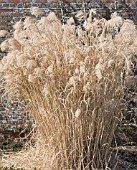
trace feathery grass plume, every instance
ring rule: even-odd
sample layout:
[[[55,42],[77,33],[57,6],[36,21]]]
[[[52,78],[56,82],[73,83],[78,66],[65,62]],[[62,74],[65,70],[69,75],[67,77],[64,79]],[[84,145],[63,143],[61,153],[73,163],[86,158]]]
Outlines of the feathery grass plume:
[[[1,43],[0,47],[2,51],[13,51],[13,49],[16,50],[20,50],[21,46],[19,42],[14,38],[11,38]]]
[[[5,40],[4,42],[0,44],[1,51],[4,51],[2,52],[7,51],[8,51],[9,47],[8,40]]]
[[[109,165],[109,159],[111,155],[110,148],[115,129],[119,120],[121,111],[126,108],[126,102],[123,98],[125,89],[128,76],[131,68],[131,59],[133,55],[137,54],[137,32],[136,28],[132,22],[114,14],[110,20],[100,19],[94,18],[92,9],[89,16],[86,20],[84,25],[85,29],[81,29],[81,27],[73,24],[73,18],[69,19],[66,24],[62,24],[54,13],[50,13],[48,17],[43,17],[39,20],[27,18],[16,27],[14,33],[14,39],[19,43],[19,47],[11,46],[10,48],[5,45],[5,49],[9,50],[9,54],[2,59],[1,64],[3,67],[3,76],[5,83],[5,92],[12,96],[17,96],[22,98],[27,102],[28,108],[32,113],[36,123],[38,133],[37,134],[35,147],[31,146],[28,149],[6,159],[5,166],[13,164],[16,167],[30,169],[35,166],[44,170],[49,169],[57,170],[62,169],[75,169],[79,170],[96,169],[107,169]],[[125,77],[121,78],[122,73],[125,72]],[[21,35],[25,32],[25,37]],[[127,84],[129,89],[130,83]]]
[[[9,33],[5,30],[0,30],[0,37],[6,37],[8,34]]]
[[[36,16],[36,17],[44,13],[44,11],[38,7],[32,7],[30,10],[31,14]]]

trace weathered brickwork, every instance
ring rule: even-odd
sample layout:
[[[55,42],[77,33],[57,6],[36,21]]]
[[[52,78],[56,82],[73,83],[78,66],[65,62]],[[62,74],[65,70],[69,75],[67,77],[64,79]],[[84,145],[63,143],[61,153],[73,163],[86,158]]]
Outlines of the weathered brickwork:
[[[60,10],[61,6],[62,7],[64,8],[64,12],[67,11],[67,8],[71,8],[69,10],[73,9],[77,10],[82,8],[83,7],[83,3],[70,3],[70,5],[65,5],[69,3],[65,3],[63,4],[55,3],[46,3],[46,1],[44,0],[7,0],[5,3],[5,0],[0,0],[0,29],[2,29],[11,30],[12,24],[21,18],[26,15],[29,15],[29,9],[33,6],[37,6],[44,9],[47,13],[48,9],[53,10]],[[124,17],[132,19],[136,21],[137,15],[137,2],[129,3],[130,2],[126,3],[122,2],[117,4],[116,2],[108,0],[110,1],[108,3],[99,1],[95,3],[94,2],[85,4],[86,9],[91,8],[97,8],[100,12],[104,13],[107,12],[108,8],[112,13],[113,11],[113,10],[117,8],[118,12],[120,12]]]
[[[13,102],[8,101],[6,97],[2,96],[4,95],[0,93],[0,144],[4,142],[9,142],[18,141],[18,142],[23,139],[22,138],[26,137],[24,135],[26,134],[27,136],[28,131],[29,133],[32,127],[33,121],[33,120],[30,113],[26,111],[23,101],[21,102],[20,102],[17,100],[11,101]],[[23,136],[19,136],[22,134]],[[16,133],[16,137],[15,135]]]

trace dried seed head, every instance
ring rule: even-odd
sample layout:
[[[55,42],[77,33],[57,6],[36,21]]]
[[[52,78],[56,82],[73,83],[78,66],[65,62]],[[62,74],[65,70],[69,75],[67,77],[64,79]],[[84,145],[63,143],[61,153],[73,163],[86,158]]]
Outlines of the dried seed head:
[[[37,67],[37,62],[34,60],[27,60],[26,64],[26,68],[32,70],[30,69],[35,69],[33,68]]]
[[[79,74],[79,69],[77,67],[75,70],[75,74]]]
[[[88,23],[89,21],[89,23],[93,22],[93,19],[96,14],[96,10],[95,9],[91,9],[89,13]]]
[[[76,16],[78,20],[80,20],[84,19],[85,15],[85,13],[84,12],[80,10],[80,11],[77,12]]]
[[[6,37],[8,33],[6,30],[0,30],[0,39],[2,37]]]
[[[34,69],[34,74],[39,77],[41,77],[43,75],[44,71],[45,70],[40,67],[38,67]]]
[[[95,68],[95,73],[97,77],[99,80],[102,79],[102,71],[101,73],[102,65],[99,63],[98,63]]]
[[[45,98],[46,96],[47,98],[48,93],[49,95],[48,87],[49,86],[45,85],[42,91],[42,92]]]
[[[106,64],[108,64],[108,68],[112,66],[115,62],[115,61],[111,59],[107,61],[109,62]]]
[[[29,74],[28,77],[28,82],[35,83],[36,79],[36,76],[32,75],[34,74]]]
[[[46,18],[51,22],[55,22],[53,21],[59,22],[59,20],[54,12],[50,12],[48,16]]]
[[[2,62],[0,62],[0,73],[2,73],[4,71]]]
[[[90,91],[90,83],[88,81],[87,83],[83,88],[84,93],[86,93]]]
[[[31,14],[36,16],[36,17],[44,13],[44,11],[38,7],[32,7],[30,10]]]
[[[80,64],[80,74],[85,73],[85,63],[81,61]]]
[[[48,75],[53,73],[53,64],[51,64],[46,70],[46,74],[48,74]]]
[[[2,51],[8,51],[9,49],[9,45],[8,40],[6,40],[0,44],[0,47]]]
[[[80,116],[81,112],[80,108],[79,110],[78,108],[75,113],[75,117],[78,118]]]
[[[75,86],[75,79],[73,75],[72,77],[70,77],[68,84],[70,87],[71,85]]]
[[[22,30],[24,26],[23,22],[22,21],[18,21],[18,23],[17,21],[13,27],[15,30]]]
[[[68,19],[67,22],[68,25],[71,25],[75,24],[73,17],[72,17]]]
[[[15,38],[11,38],[8,40],[9,46],[9,50],[20,50],[21,49],[21,45]]]
[[[32,29],[35,25],[34,26],[35,20],[28,16],[27,15],[24,21],[24,29],[27,29],[32,27]]]
[[[22,54],[20,55],[18,55],[17,58],[17,63],[18,67],[22,67],[27,63],[25,62],[29,59],[28,58],[26,55]]]

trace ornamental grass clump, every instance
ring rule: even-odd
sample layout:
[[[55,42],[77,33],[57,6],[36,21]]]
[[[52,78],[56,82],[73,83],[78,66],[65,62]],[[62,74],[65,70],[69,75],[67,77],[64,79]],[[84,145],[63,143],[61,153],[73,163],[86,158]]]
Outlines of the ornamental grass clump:
[[[10,98],[15,96],[26,100],[27,108],[32,112],[37,128],[37,133],[35,147],[31,146],[26,151],[24,150],[5,161],[5,165],[13,165],[16,167],[22,167],[28,169],[34,167],[51,170],[70,169],[82,170],[97,169],[107,169],[111,155],[110,148],[115,129],[119,121],[121,111],[126,108],[126,102],[124,99],[124,94],[126,86],[125,81],[131,71],[131,57],[137,53],[137,31],[134,23],[130,20],[125,20],[115,13],[112,16],[110,20],[93,18],[93,12],[95,16],[95,10],[90,10],[88,19],[86,18],[82,28],[80,25],[75,26],[75,22],[72,17],[63,25],[52,11],[48,16],[38,19],[27,17],[24,21],[19,21],[14,25],[15,30],[12,37],[1,44],[1,49],[9,52],[1,61],[1,67],[3,76],[5,92]]]

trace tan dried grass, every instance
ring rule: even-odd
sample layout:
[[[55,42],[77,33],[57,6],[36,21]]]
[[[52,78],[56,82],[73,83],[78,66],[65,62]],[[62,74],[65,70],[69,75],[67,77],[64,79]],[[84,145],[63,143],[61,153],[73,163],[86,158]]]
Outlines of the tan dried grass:
[[[88,170],[89,169],[107,169],[109,164],[110,148],[115,129],[119,120],[121,111],[125,109],[126,103],[123,98],[124,94],[126,77],[130,72],[131,59],[132,55],[137,54],[136,42],[137,32],[133,22],[123,19],[115,14],[110,21],[103,19],[93,19],[91,10],[89,17],[84,24],[86,30],[82,30],[80,26],[74,26],[72,17],[65,25],[61,24],[60,20],[56,17],[54,13],[50,13],[48,17],[43,17],[39,20],[35,20],[28,18],[23,22],[19,22],[15,27],[14,38],[18,44],[16,49],[13,43],[10,43],[9,52],[7,56],[5,56],[1,62],[3,67],[3,75],[5,82],[5,92],[11,97],[15,95],[22,98],[27,101],[28,109],[31,111],[36,122],[36,126],[38,130],[35,147],[31,146],[26,150],[16,154],[16,156],[6,159],[5,165],[12,165],[29,169],[36,166],[38,168],[51,170],[64,169]],[[8,44],[10,40],[6,40]],[[3,49],[3,44],[0,45]]]

